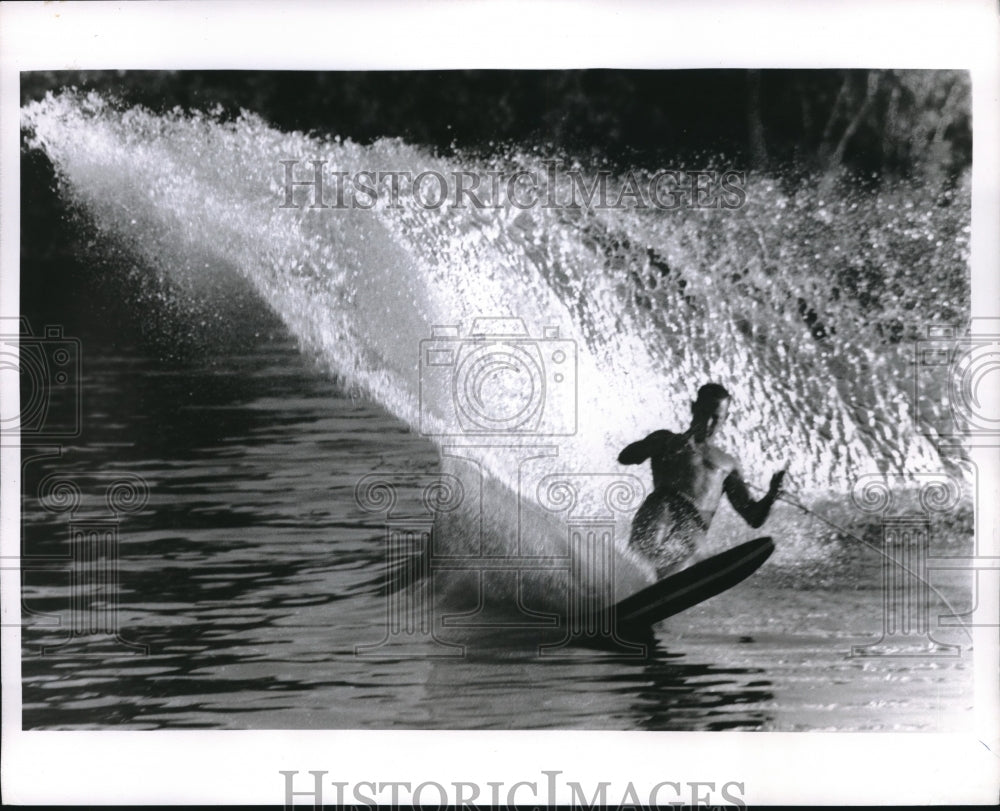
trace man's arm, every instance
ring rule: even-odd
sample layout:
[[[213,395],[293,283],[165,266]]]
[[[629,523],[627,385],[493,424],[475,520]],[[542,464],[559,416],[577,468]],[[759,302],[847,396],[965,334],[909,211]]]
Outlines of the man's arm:
[[[671,431],[661,430],[652,433],[643,439],[629,445],[618,455],[618,463],[627,465],[640,464],[656,454],[662,448],[664,443],[673,435]]]
[[[732,506],[751,527],[757,528],[763,525],[767,518],[774,502],[780,493],[785,471],[780,471],[772,477],[768,491],[763,498],[758,501],[752,499],[739,467],[737,465],[724,481],[723,488]]]

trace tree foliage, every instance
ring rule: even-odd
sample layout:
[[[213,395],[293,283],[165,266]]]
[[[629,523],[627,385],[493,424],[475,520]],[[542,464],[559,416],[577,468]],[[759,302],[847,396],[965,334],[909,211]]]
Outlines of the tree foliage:
[[[446,151],[456,148],[488,151],[503,142],[534,143],[547,150],[576,157],[662,165],[697,157],[707,151],[726,154],[752,168],[798,167],[837,173],[845,169],[869,175],[924,176],[935,185],[954,182],[971,163],[970,83],[967,71],[917,70],[570,70],[562,71],[378,71],[356,72],[204,71],[54,71],[22,74],[22,103],[68,85],[95,89],[155,110],[220,108],[227,116],[249,108],[280,128],[319,132],[366,142],[382,137],[399,137]]]

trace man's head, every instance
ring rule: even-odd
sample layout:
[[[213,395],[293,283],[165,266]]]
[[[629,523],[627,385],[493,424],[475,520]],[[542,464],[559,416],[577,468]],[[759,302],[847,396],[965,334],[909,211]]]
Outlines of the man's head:
[[[728,408],[731,397],[729,393],[722,385],[715,383],[707,383],[698,390],[697,398],[692,404],[692,414],[691,431],[695,439],[702,441],[711,437],[725,420],[728,414]]]

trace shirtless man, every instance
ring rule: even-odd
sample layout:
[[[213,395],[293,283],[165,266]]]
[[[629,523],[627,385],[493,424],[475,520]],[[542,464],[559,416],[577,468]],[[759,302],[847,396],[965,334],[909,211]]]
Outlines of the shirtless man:
[[[661,578],[690,557],[710,526],[724,492],[735,509],[751,527],[757,528],[764,523],[776,498],[780,494],[785,471],[780,471],[772,476],[767,494],[757,502],[752,499],[737,460],[708,442],[727,417],[730,398],[728,391],[720,384],[708,383],[699,389],[696,401],[692,405],[692,419],[689,429],[681,435],[662,429],[626,447],[617,458],[620,464],[640,464],[649,458],[652,468],[654,489],[639,508],[633,521],[630,544],[652,560]]]

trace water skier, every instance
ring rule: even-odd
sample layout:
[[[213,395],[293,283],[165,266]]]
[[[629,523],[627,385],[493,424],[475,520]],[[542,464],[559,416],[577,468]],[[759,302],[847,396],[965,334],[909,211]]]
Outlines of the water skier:
[[[697,544],[706,535],[724,492],[738,514],[752,527],[759,527],[766,521],[773,503],[781,492],[785,469],[772,475],[768,491],[759,501],[752,500],[737,460],[709,442],[728,415],[730,394],[723,386],[710,382],[701,387],[691,407],[692,417],[689,429],[680,435],[666,430],[656,431],[623,449],[618,458],[620,464],[639,464],[649,459],[652,467],[654,490],[644,501],[633,520],[629,544],[652,560],[661,579],[694,554]]]

